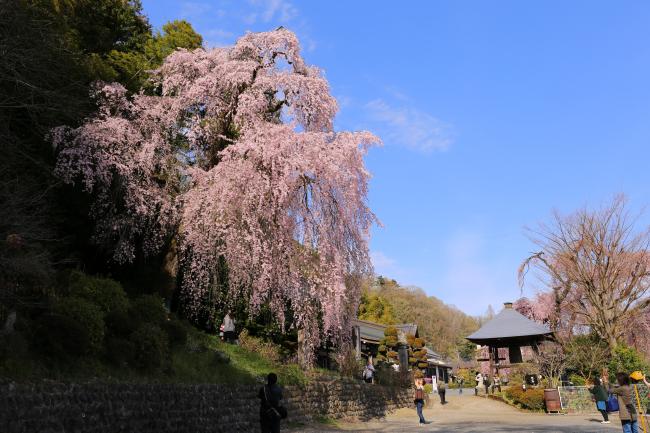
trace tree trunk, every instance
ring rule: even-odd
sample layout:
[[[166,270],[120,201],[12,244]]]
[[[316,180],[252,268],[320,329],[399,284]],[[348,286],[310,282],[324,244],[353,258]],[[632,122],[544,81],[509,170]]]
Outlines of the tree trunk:
[[[300,365],[303,369],[310,370],[313,368],[313,349],[311,345],[308,340],[307,334],[304,329],[299,329],[297,334],[298,350],[297,348],[298,361]]]

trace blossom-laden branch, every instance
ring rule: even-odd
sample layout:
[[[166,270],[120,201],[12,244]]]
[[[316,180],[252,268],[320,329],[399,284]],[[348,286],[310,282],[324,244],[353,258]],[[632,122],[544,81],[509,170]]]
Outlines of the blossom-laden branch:
[[[252,313],[268,302],[282,323],[287,303],[291,305],[297,325],[309,336],[309,344],[318,344],[321,327],[329,335],[343,335],[348,317],[355,311],[359,297],[359,277],[372,271],[368,253],[369,231],[376,218],[367,205],[367,187],[369,176],[362,159],[368,147],[380,141],[368,132],[335,132],[332,125],[338,107],[320,70],[304,64],[295,35],[283,28],[268,33],[249,33],[228,48],[180,50],[170,55],[153,75],[155,94],[128,95],[120,84],[99,84],[95,94],[99,108],[96,115],[77,129],[59,128],[52,132],[52,139],[59,152],[56,172],[68,183],[80,182],[94,198],[95,238],[104,245],[111,245],[117,262],[132,262],[138,253],[157,254],[170,236],[176,236],[180,246],[182,287],[192,311],[198,311],[200,300],[212,287],[220,260],[227,260],[230,297],[247,296]]]

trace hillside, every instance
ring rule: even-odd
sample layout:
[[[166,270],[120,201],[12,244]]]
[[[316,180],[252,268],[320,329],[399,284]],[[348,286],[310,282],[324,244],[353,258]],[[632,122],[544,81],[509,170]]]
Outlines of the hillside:
[[[417,323],[420,336],[426,339],[433,349],[452,359],[456,359],[467,356],[472,351],[463,337],[478,329],[478,320],[466,314],[455,307],[446,304],[435,296],[427,296],[422,289],[415,287],[402,287],[394,280],[386,278],[380,276],[368,284],[363,294],[359,311],[359,318],[387,324],[400,323]]]

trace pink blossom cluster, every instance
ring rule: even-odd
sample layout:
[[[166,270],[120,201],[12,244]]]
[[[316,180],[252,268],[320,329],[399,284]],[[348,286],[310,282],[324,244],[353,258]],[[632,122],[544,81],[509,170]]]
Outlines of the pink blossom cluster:
[[[322,333],[341,336],[349,317],[356,309],[359,297],[358,277],[371,271],[368,249],[369,229],[377,220],[366,204],[369,175],[362,159],[368,147],[380,141],[369,132],[335,132],[332,125],[338,107],[320,70],[304,64],[296,36],[282,27],[273,32],[245,34],[233,47],[191,51],[180,50],[170,55],[153,75],[155,95],[140,94],[128,96],[120,84],[101,85],[95,94],[99,108],[97,115],[76,129],[61,128],[54,131],[51,138],[60,151],[56,171],[67,183],[81,182],[86,190],[94,194],[93,215],[97,222],[97,240],[115,245],[115,259],[121,262],[133,261],[137,250],[149,254],[159,251],[166,240],[175,235],[179,243],[183,293],[196,313],[205,294],[218,284],[216,272],[220,258],[225,258],[228,268],[229,297],[246,296],[253,313],[268,302],[281,322],[288,304],[293,310],[297,326],[305,333],[311,345],[319,343]]]

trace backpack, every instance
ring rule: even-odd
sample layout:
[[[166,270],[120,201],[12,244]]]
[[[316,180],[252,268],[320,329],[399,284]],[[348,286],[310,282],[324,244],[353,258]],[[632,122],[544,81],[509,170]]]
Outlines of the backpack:
[[[606,406],[607,412],[614,412],[619,411],[619,407],[618,400],[616,396],[612,394],[609,394],[609,396],[606,402]]]

